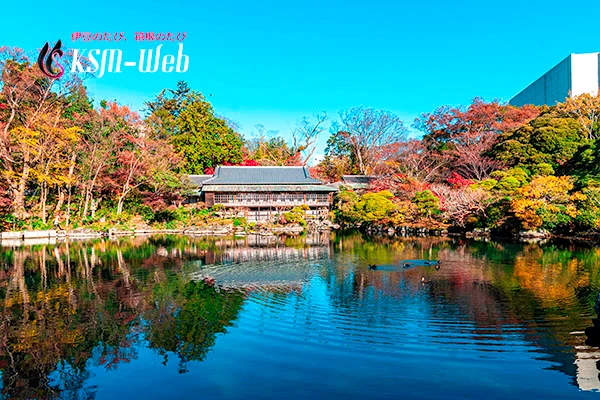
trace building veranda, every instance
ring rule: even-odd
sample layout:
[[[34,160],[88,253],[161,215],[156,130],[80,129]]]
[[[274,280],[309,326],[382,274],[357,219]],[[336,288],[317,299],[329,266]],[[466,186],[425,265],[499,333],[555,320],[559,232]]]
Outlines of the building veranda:
[[[239,216],[243,216],[249,221],[272,221],[278,216],[294,207],[304,205],[310,207],[306,212],[307,217],[323,219],[328,217],[334,193],[337,189],[324,185],[321,181],[310,176],[308,167],[286,166],[222,166],[216,168],[214,175],[190,175],[190,180],[198,189],[192,201],[203,201],[208,208],[220,204],[226,209]]]

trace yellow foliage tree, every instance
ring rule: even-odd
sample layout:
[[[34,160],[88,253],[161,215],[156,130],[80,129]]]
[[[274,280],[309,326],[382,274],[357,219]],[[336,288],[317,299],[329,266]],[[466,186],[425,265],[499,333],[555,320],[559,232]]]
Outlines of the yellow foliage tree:
[[[529,184],[517,190],[517,194],[511,203],[512,210],[521,223],[524,228],[534,230],[541,228],[552,229],[558,226],[569,222],[579,214],[574,203],[576,201],[580,201],[585,195],[579,192],[569,194],[573,187],[573,185],[571,177],[565,176],[560,177],[552,176],[541,176],[536,178]]]
[[[561,111],[574,118],[579,122],[590,140],[598,139],[597,126],[600,121],[600,93],[596,95],[591,95],[586,93],[575,97],[568,97],[565,102],[557,106],[558,110]]]

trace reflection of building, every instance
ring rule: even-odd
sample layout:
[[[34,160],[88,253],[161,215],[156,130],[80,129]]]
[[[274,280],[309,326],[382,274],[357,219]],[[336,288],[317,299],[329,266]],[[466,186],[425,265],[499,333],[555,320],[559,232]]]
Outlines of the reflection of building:
[[[586,93],[597,94],[599,86],[599,63],[598,61],[600,53],[588,53],[586,54],[571,54],[550,70],[543,75],[512,98],[509,103],[515,106],[522,106],[527,104],[531,104],[539,106],[544,105],[554,105],[558,102],[562,102],[570,96],[577,96]]]
[[[194,279],[213,278],[219,286],[229,288],[235,287],[292,289],[301,288],[303,284],[307,282],[314,273],[312,269],[315,262],[330,259],[330,249],[328,241],[324,241],[320,235],[316,234],[313,238],[309,236],[295,247],[281,243],[279,238],[273,237],[250,236],[239,241],[233,241],[223,242],[224,246],[220,246],[214,250],[207,250],[203,263],[199,263],[199,268],[191,274]]]
[[[600,391],[600,382],[598,366],[598,362],[600,362],[600,349],[587,346],[577,346],[576,349],[577,353],[576,354],[575,364],[577,367],[577,385],[581,390],[588,391]]]
[[[247,262],[277,262],[304,261],[319,260],[327,257],[329,253],[329,247],[317,247],[293,248],[282,246],[277,247],[267,247],[261,248],[251,247],[226,249],[219,258],[218,262],[225,264]]]
[[[275,236],[271,236],[249,235],[248,237],[235,241],[224,240],[219,242],[219,246],[216,251],[209,250],[206,255],[205,264],[226,264],[246,262],[275,262],[298,261],[308,261],[329,258],[330,254],[330,249],[327,235],[317,233],[302,238],[298,238],[299,241],[296,246],[286,243],[282,243],[280,238]]]
[[[577,386],[584,391],[600,391],[600,319],[592,319],[593,326],[586,328],[584,332],[570,332],[576,341],[573,345],[575,350],[576,381]],[[594,308],[598,313],[600,305],[600,296],[599,294]]]
[[[204,175],[190,176],[191,180],[200,187],[199,197],[210,207],[216,204],[221,204],[226,207],[242,211],[248,220],[253,221],[267,220],[284,210],[301,205],[308,205],[310,209],[307,213],[314,216],[321,215],[326,216],[332,199],[332,194],[336,189],[323,185],[321,181],[311,177],[307,167],[248,167],[225,166],[217,168],[213,177],[206,179]]]

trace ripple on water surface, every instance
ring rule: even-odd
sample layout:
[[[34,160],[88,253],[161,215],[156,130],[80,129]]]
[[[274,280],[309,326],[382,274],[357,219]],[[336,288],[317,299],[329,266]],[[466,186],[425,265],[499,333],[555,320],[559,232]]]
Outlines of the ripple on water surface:
[[[276,238],[218,239],[162,238],[63,246],[15,249],[2,253],[2,262],[10,266],[0,278],[0,295],[4,296],[5,345],[0,344],[0,367],[5,397],[44,398],[46,393],[64,393],[64,397],[87,397],[77,386],[76,376],[83,388],[98,398],[130,397],[163,398],[171,396],[237,399],[247,398],[474,399],[564,399],[588,397],[600,387],[597,344],[588,342],[594,301],[600,287],[600,252],[586,249],[475,242],[446,238],[373,240],[354,236],[333,238],[287,240]],[[41,384],[56,384],[47,392],[26,391]]]

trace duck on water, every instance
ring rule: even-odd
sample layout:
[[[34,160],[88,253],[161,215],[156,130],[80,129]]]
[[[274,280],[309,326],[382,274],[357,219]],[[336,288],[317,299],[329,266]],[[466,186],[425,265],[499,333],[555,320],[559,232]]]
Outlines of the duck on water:
[[[402,268],[421,267],[426,266],[434,266],[436,270],[439,270],[440,268],[441,261],[429,260],[401,260],[399,262]],[[368,270],[377,270],[379,269],[391,271],[396,269],[398,264],[394,265],[385,265],[379,266],[375,264],[368,264]]]
[[[415,266],[434,266],[438,271],[440,268],[440,266],[442,262],[441,260],[409,260],[407,261],[400,261],[401,265],[402,263],[403,268],[409,268]]]

